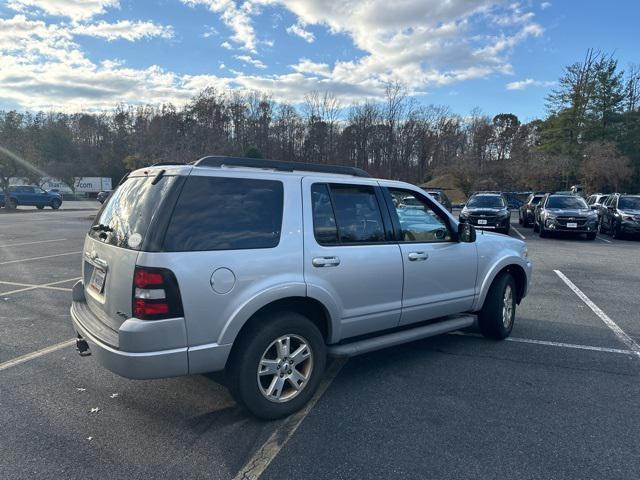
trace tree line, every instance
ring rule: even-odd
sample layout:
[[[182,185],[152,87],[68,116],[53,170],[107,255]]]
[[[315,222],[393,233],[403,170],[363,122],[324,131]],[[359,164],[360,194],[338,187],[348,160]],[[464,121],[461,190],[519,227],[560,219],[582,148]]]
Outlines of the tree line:
[[[268,93],[227,91],[206,88],[180,109],[170,103],[157,106],[118,106],[109,113],[75,113],[0,111],[0,188],[7,188],[10,178],[20,177],[37,184],[45,174],[70,183],[75,176],[110,176],[116,181],[131,169],[158,162],[190,162],[208,154],[263,157],[281,160],[346,165],[362,168],[372,175],[420,183],[449,173],[464,192],[480,189],[524,190],[559,190],[581,182],[588,191],[623,190],[640,191],[640,71],[636,66],[623,72],[614,56],[590,49],[583,60],[566,67],[553,92],[547,96],[547,118],[522,123],[515,114],[503,113],[490,117],[476,111],[467,116],[459,116],[443,105],[419,105],[398,82],[387,84],[384,99],[343,106],[332,93],[310,92],[300,106],[274,101]]]

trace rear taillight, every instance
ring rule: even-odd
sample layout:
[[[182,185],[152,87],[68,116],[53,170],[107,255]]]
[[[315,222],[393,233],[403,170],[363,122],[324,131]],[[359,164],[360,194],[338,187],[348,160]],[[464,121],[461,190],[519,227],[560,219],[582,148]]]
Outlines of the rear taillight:
[[[139,319],[150,320],[164,319],[183,316],[182,302],[177,282],[173,273],[169,269],[136,266],[134,275],[132,308],[133,316]]]

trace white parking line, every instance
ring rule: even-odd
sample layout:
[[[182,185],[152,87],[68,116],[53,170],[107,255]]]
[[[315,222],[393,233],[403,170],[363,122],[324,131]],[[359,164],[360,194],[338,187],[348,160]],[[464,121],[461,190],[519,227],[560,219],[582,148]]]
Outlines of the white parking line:
[[[258,480],[262,474],[292,436],[314,406],[335,378],[347,360],[345,359],[335,359],[327,371],[318,389],[312,398],[302,410],[288,418],[276,429],[262,446],[244,466],[240,470],[235,476],[234,480]]]
[[[523,240],[526,240],[526,238],[516,227],[512,226],[513,231]]]
[[[635,353],[631,350],[610,348],[606,347],[601,347],[588,345],[574,344],[567,343],[524,338],[512,337],[507,337],[505,341],[530,344],[549,346],[564,348],[584,350],[619,354],[632,355]],[[472,337],[485,338],[480,334],[456,331],[449,334]]]
[[[640,358],[640,346],[591,300],[569,279],[559,270],[553,270],[568,287],[599,317],[614,333],[632,352]]]
[[[0,371],[4,370],[50,353],[72,345],[75,343],[75,339],[71,339],[36,351],[13,359],[0,364]]]
[[[58,257],[62,256],[73,255],[82,253],[82,251],[77,251],[73,252],[69,252],[60,254],[49,255],[47,256],[33,257],[24,259],[20,259],[2,262],[0,262],[0,265],[4,265],[22,262],[31,261],[50,258]]]
[[[612,241],[605,239],[599,236],[596,236],[597,239],[607,243],[613,243]]]
[[[7,296],[13,294],[31,290],[40,289],[50,289],[55,290],[66,291],[70,292],[73,289],[62,287],[55,287],[55,285],[81,279],[79,277],[72,278],[61,280],[44,284],[26,284],[11,282],[0,281],[0,284],[6,284],[16,286],[22,286],[22,288],[0,293],[1,296]]]
[[[61,239],[44,240],[40,241],[28,242],[21,243],[9,244],[0,245],[0,248],[12,247],[16,246],[31,245],[46,243],[58,242],[68,240],[63,238]]]

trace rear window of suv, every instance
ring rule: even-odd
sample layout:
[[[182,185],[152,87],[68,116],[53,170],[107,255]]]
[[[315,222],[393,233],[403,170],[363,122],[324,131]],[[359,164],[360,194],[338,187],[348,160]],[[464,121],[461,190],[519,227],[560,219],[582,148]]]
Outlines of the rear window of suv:
[[[186,181],[175,207],[165,236],[163,250],[168,251],[194,251],[272,248],[277,246],[280,239],[283,211],[283,182],[267,180],[243,179],[224,177],[190,176]]]
[[[154,185],[154,177],[130,177],[116,189],[98,214],[89,235],[94,238],[115,246],[137,250],[141,248],[143,239],[160,202],[175,182],[177,177],[171,176],[163,176]],[[96,229],[99,225],[106,226],[110,230]]]

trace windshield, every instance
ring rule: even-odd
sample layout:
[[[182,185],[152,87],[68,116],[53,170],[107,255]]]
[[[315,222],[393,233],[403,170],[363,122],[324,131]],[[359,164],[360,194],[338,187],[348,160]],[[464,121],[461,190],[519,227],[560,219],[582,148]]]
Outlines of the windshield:
[[[618,204],[618,209],[623,210],[640,210],[640,196],[629,196],[627,197],[620,197]]]
[[[534,205],[535,205],[539,204],[543,197],[544,196],[536,196],[531,200],[531,204]]]
[[[90,232],[90,236],[115,246],[137,250],[141,248],[142,243],[152,218],[160,202],[177,177],[167,176],[162,178],[154,185],[154,177],[131,177],[116,189],[98,215]]]
[[[502,197],[497,195],[478,195],[480,196],[475,196],[470,199],[466,207],[475,208],[503,208],[505,205],[504,201]]]
[[[546,208],[565,209],[587,209],[588,207],[585,201],[581,197],[573,196],[550,196],[547,202]]]

